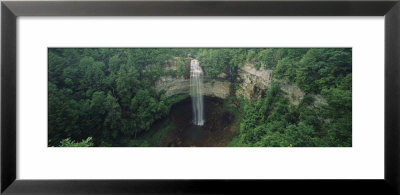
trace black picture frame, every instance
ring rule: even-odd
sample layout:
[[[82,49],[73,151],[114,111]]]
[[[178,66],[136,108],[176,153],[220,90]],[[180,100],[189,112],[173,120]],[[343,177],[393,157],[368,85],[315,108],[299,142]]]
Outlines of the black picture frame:
[[[399,156],[400,150],[400,119],[400,84],[400,5],[399,0],[343,0],[335,1],[313,0],[293,0],[225,1],[221,0],[211,1],[166,0],[154,1],[106,1],[1,1],[1,8],[1,147],[1,193],[8,194],[158,194],[162,193],[171,194],[203,194],[207,193],[218,194],[251,194],[268,193],[289,194],[346,194],[350,193],[395,194],[400,194],[400,180],[399,176],[400,168]],[[385,174],[383,180],[22,180],[16,179],[16,105],[17,95],[16,36],[17,30],[16,21],[18,16],[385,16],[385,158]]]

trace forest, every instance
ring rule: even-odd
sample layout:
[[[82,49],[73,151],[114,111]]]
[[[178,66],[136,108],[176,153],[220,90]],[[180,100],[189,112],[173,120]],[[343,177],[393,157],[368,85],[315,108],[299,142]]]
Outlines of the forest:
[[[352,48],[347,48],[48,48],[48,147],[132,147],[199,146],[255,147],[352,147]],[[206,125],[201,128],[189,126],[191,114],[190,95],[185,93],[168,96],[166,90],[158,90],[156,86],[162,77],[185,81],[190,78],[190,63],[191,59],[197,59],[204,72],[204,79],[227,82],[231,84],[229,96],[225,98],[205,97]],[[256,99],[250,99],[236,93],[240,87],[238,78],[242,68],[249,65],[258,71],[271,70],[273,79],[266,90]],[[281,88],[282,83],[295,86],[304,93],[299,103],[295,104],[290,101],[290,94],[285,93]],[[173,62],[175,68],[167,68]],[[187,130],[195,133],[187,134]]]

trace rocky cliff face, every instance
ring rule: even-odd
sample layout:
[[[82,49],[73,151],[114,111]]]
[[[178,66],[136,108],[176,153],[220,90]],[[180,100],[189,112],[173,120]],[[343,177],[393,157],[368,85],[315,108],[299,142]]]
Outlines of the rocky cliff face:
[[[203,93],[208,96],[217,97],[224,99],[228,97],[230,95],[231,83],[231,82],[225,80],[225,81],[218,80],[212,79],[205,79],[203,85]]]
[[[156,86],[155,86],[157,91],[165,90],[167,92],[164,94],[168,97],[179,94],[189,94],[190,90],[190,80],[182,77],[163,76],[156,82]],[[208,96],[221,98],[224,99],[228,97],[230,93],[230,87],[231,83],[227,81],[223,81],[212,79],[204,79],[203,87],[203,91],[204,95]]]
[[[261,68],[258,70],[251,64],[248,63],[239,69],[238,74],[237,83],[239,83],[239,89],[236,90],[236,96],[243,96],[251,100],[255,100],[263,96],[265,92],[270,85],[273,80],[278,81],[283,92],[285,92],[291,103],[298,105],[304,96],[304,92],[300,90],[297,86],[293,84],[289,84],[283,81],[278,80],[272,77],[272,70],[268,70]]]
[[[238,76],[236,82],[232,83],[225,79],[204,79],[203,90],[204,95],[208,96],[221,98],[223,99],[227,97],[231,94],[231,85],[236,85],[236,96],[238,97],[242,96],[251,100],[255,100],[263,96],[273,80],[279,81],[281,89],[285,92],[291,103],[298,105],[304,96],[304,93],[295,85],[286,83],[286,82],[277,80],[272,77],[272,70],[266,70],[261,67],[258,71],[253,64],[246,64],[238,70]],[[165,90],[167,98],[168,97],[179,94],[188,94],[190,91],[190,82],[189,78],[168,76],[163,76],[157,81],[155,86],[158,91]],[[176,63],[171,62],[164,68],[169,69],[176,70]]]
[[[248,99],[255,100],[262,96],[263,94],[270,84],[272,80],[272,71],[270,70],[261,69],[257,70],[252,64],[245,64],[243,67],[239,68],[238,73],[237,82],[239,87],[237,88],[236,92],[236,96],[243,96]]]
[[[280,83],[280,87],[283,92],[285,92],[286,96],[288,97],[290,102],[295,105],[297,105],[300,103],[304,96],[305,95],[303,91],[295,85],[293,84],[287,84],[286,82],[282,81]]]
[[[190,82],[189,79],[186,79],[182,77],[163,76],[157,81],[155,87],[157,91],[165,90],[166,91],[165,95],[168,97],[178,94],[182,94],[189,93],[190,86]]]

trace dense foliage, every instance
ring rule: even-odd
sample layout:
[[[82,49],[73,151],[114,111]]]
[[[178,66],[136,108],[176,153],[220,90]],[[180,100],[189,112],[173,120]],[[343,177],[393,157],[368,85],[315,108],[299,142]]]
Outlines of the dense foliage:
[[[89,147],[93,146],[92,137],[89,137],[85,140],[80,141],[82,142],[76,142],[74,141],[69,138],[64,139],[60,141],[60,147]]]
[[[198,58],[207,78],[216,78],[226,74],[225,78],[235,83],[239,68],[246,64],[252,64],[257,69],[271,69],[275,80],[262,97],[255,101],[250,101],[240,97],[230,97],[229,101],[234,102],[240,116],[238,136],[229,146],[352,146],[352,60],[351,49],[334,48],[278,48],[252,49],[240,48],[199,48],[174,49],[164,48],[123,49],[117,48],[62,48],[64,49],[53,48],[48,51],[48,96],[49,116],[48,120],[49,146],[121,146],[126,138],[133,139],[150,129],[155,122],[167,116],[172,104],[183,97],[166,98],[163,92],[157,92],[154,86],[159,77],[165,75],[188,77],[190,58]],[[306,94],[299,105],[293,105],[279,86],[280,82],[295,84]],[[176,64],[176,69],[166,68],[172,59]],[[324,100],[318,100],[318,94]]]
[[[153,86],[159,76],[171,73],[164,71],[163,66],[171,57],[184,55],[180,49],[93,49],[89,48],[75,49],[49,49],[48,59],[49,69],[49,82],[48,86],[49,108],[48,128],[49,128],[49,146],[58,146],[63,139],[82,140],[92,136],[95,146],[107,146],[118,145],[120,137],[133,136],[149,129],[153,122],[167,114],[169,106],[163,93],[157,93]]]
[[[274,83],[267,91],[266,95],[255,102],[243,101],[242,106],[244,113],[240,129],[240,145],[257,146],[352,146],[352,76],[351,49],[267,49],[251,55],[258,56],[255,59],[266,68],[273,69],[273,74],[275,78],[283,80],[290,83],[294,83],[306,93],[300,104],[296,106],[290,104],[287,98],[280,89],[278,84]],[[315,94],[320,94],[327,102],[321,102],[315,101]]]

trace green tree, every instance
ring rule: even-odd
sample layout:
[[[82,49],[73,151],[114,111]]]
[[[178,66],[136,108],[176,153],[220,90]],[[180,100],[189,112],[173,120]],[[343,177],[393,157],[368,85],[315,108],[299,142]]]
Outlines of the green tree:
[[[92,137],[89,137],[85,140],[80,141],[82,142],[76,142],[72,140],[69,138],[64,139],[60,141],[60,145],[58,146],[63,147],[90,147],[94,146],[92,139]]]

